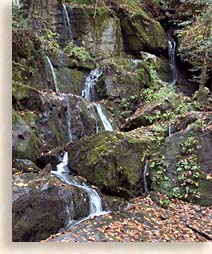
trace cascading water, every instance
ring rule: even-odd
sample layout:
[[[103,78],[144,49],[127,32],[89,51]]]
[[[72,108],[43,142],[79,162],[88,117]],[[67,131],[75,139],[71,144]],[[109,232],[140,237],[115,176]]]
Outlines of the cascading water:
[[[67,27],[69,34],[70,39],[73,40],[72,31],[71,23],[70,20],[66,5],[64,4],[62,4],[63,10],[64,15]]]
[[[65,152],[63,156],[62,161],[57,166],[57,171],[52,171],[52,174],[56,175],[61,181],[67,184],[78,188],[83,190],[88,193],[89,201],[89,206],[90,208],[89,215],[81,220],[75,221],[71,218],[70,213],[67,213],[69,217],[69,220],[65,228],[67,229],[83,221],[91,218],[94,216],[99,216],[109,212],[107,212],[102,210],[101,198],[100,197],[97,192],[93,189],[84,184],[82,185],[78,183],[74,180],[69,177],[68,174],[69,170],[68,169],[68,152]]]
[[[170,124],[168,127],[168,135],[171,136],[172,132],[172,126]]]
[[[176,43],[173,38],[169,35],[168,38],[169,36],[168,44],[168,48],[169,62],[172,73],[172,81],[170,83],[171,86],[175,86],[177,81],[177,75],[176,60],[175,55],[176,47]]]
[[[109,131],[113,131],[113,128],[111,124],[103,111],[102,106],[102,105],[95,103],[94,104],[96,108],[100,118],[102,122],[105,129],[105,130]]]
[[[49,57],[47,55],[46,58],[50,68],[53,80],[55,88],[55,91],[58,92],[59,90],[58,86],[57,81],[56,75],[51,61]]]
[[[99,69],[95,69],[91,71],[89,75],[86,79],[84,88],[82,91],[82,97],[87,100],[91,102],[95,102],[96,100],[96,94],[95,87],[98,80],[102,74],[102,71]],[[112,131],[113,131],[113,128],[105,113],[103,111],[103,106],[98,103],[94,103],[95,108],[96,106],[97,112],[102,122],[105,129],[105,130]]]
[[[148,166],[148,160],[146,160],[145,163],[143,173],[143,181],[144,193],[147,193],[148,191],[147,181],[146,178]]]
[[[16,8],[20,8],[20,0],[13,0],[13,2],[12,0],[13,4]]]
[[[95,69],[91,71],[89,75],[86,79],[84,89],[82,91],[82,97],[87,100],[91,102],[96,100],[96,96],[95,87],[98,80],[102,74],[102,71],[99,69]]]

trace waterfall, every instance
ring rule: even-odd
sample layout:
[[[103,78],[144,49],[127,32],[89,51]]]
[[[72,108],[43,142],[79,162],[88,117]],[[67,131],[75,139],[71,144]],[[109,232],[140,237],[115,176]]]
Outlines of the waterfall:
[[[92,70],[86,79],[84,89],[82,91],[82,97],[87,100],[90,101],[95,101],[96,97],[95,87],[98,80],[102,74],[102,71],[99,69],[95,69],[93,70]]]
[[[144,189],[144,193],[147,193],[148,192],[148,188],[146,178],[148,166],[148,160],[146,160],[145,163],[143,173],[143,181]]]
[[[13,4],[16,8],[20,8],[20,0],[13,0],[12,2]]]
[[[73,40],[72,31],[71,23],[70,20],[66,5],[64,4],[62,4],[64,16],[65,16],[65,19],[69,34],[70,39]]]
[[[83,221],[91,218],[95,216],[99,216],[108,213],[102,209],[101,199],[97,192],[93,189],[84,184],[80,184],[75,181],[68,176],[68,152],[65,152],[63,156],[62,161],[57,166],[57,171],[52,171],[52,174],[56,175],[61,181],[67,184],[78,188],[83,190],[88,193],[89,201],[89,206],[90,210],[89,211],[89,215],[86,217],[77,221],[73,221],[73,220],[70,215],[70,213],[67,213],[69,218],[68,217],[69,220],[65,228],[67,229]]]
[[[176,47],[176,43],[173,38],[169,35],[168,46],[168,48],[169,62],[172,73],[172,81],[170,83],[171,86],[175,86],[177,81],[177,75],[176,60],[175,55]]]
[[[69,100],[68,94],[65,94],[65,99],[67,103],[67,119],[68,135],[68,141],[70,142],[74,141],[73,140],[71,129],[71,117],[72,119],[71,114],[71,110]]]
[[[53,80],[55,88],[55,91],[58,92],[59,90],[58,86],[57,81],[56,75],[51,61],[49,57],[47,55],[46,58],[50,68]]]
[[[170,124],[168,127],[168,135],[171,136],[172,132],[172,126]]]
[[[100,118],[102,122],[105,129],[105,130],[109,131],[113,131],[113,128],[107,117],[103,111],[102,106],[100,104],[94,103],[94,104],[96,108]]]
[[[99,69],[95,69],[93,70],[92,70],[86,79],[84,88],[82,91],[82,97],[87,100],[91,102],[93,101],[94,102],[96,101],[96,94],[95,87],[97,82],[102,74],[102,71]],[[109,120],[106,115],[103,111],[103,106],[97,103],[94,103],[94,107],[95,106],[97,110],[97,112],[102,122],[105,129],[105,130],[112,131],[113,131],[113,128]],[[96,129],[98,130],[98,126]]]

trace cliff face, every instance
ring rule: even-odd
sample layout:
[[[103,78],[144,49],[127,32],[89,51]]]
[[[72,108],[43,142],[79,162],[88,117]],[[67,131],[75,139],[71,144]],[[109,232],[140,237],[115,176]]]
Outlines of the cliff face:
[[[14,180],[15,192],[25,193],[23,208],[21,199],[15,201],[13,208],[14,221],[14,241],[40,240],[60,229],[64,223],[67,212],[64,208],[64,203],[71,202],[72,206],[77,204],[78,197],[81,209],[78,215],[76,207],[71,208],[77,219],[87,216],[88,201],[82,190],[72,189],[70,195],[68,184],[62,187],[47,177],[40,187],[34,189],[34,185],[27,187],[29,182],[37,184],[38,173],[49,163],[56,169],[61,152],[68,151],[69,157],[69,170],[73,174],[85,177],[90,184],[96,185],[105,196],[104,207],[119,207],[127,201],[149,191],[153,197],[158,193],[165,196],[167,200],[175,198],[210,206],[212,202],[210,190],[212,189],[211,172],[212,131],[211,127],[212,115],[211,101],[207,89],[199,96],[197,91],[197,85],[191,82],[188,68],[176,55],[178,43],[175,33],[177,21],[186,19],[192,16],[197,7],[184,1],[143,1],[133,0],[103,1],[83,0],[79,1],[41,0],[26,0],[20,2],[20,6],[13,6],[13,80],[12,93],[13,111],[12,115],[13,133],[13,173],[21,178],[21,172],[29,176],[22,186]],[[29,226],[20,212],[39,202],[37,198],[40,194],[57,206],[53,212],[54,220],[58,220],[58,209],[62,209],[62,219],[53,228],[51,219],[47,216],[49,223],[43,233],[36,229],[40,219],[30,210],[30,218],[34,216],[33,227]],[[46,183],[51,191],[47,196],[42,188]],[[30,231],[35,232],[36,238],[25,237]],[[16,234],[20,227],[24,231],[23,235]],[[53,201],[52,194],[57,193]]]

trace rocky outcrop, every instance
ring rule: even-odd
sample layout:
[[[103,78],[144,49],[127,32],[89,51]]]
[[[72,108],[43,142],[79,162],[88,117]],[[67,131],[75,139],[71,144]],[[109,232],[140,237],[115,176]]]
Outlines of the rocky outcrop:
[[[39,152],[41,152],[40,148],[42,144],[43,150],[50,149],[68,142],[72,139],[72,141],[77,140],[86,135],[91,135],[96,133],[96,119],[97,117],[95,113],[94,106],[90,105],[90,112],[88,103],[80,97],[70,94],[68,95],[60,93],[60,94],[44,92],[41,92],[33,88],[26,86],[17,86],[14,96],[16,99],[14,103],[18,113],[21,109],[21,113],[22,117],[14,111],[13,114],[13,146],[14,158],[23,158],[34,159]]]
[[[89,182],[99,187],[103,192],[114,195],[127,198],[141,194],[143,190],[142,184],[143,180],[142,175],[144,164],[141,159],[142,155],[149,147],[152,141],[150,136],[141,136],[136,139],[129,134],[110,132],[103,132],[91,137],[84,138],[77,142],[68,150],[69,158],[69,166],[72,171],[87,178]]]
[[[54,177],[50,176],[46,176],[42,178],[35,178],[37,175],[29,174],[25,174],[23,175],[18,175],[14,176],[13,189],[13,209],[12,211],[13,241],[19,242],[32,241],[39,241],[46,238],[51,234],[58,232],[61,228],[65,227],[69,220],[75,220],[87,216],[89,212],[89,206],[87,196],[85,192],[75,187],[63,185]]]

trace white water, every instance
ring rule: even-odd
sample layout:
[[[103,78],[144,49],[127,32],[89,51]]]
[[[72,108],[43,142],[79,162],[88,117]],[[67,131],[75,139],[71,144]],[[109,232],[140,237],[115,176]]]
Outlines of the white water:
[[[12,1],[14,6],[18,8],[20,8],[20,0],[14,0]]]
[[[168,135],[171,136],[172,132],[172,126],[170,124],[168,127]]]
[[[147,52],[141,51],[140,52],[142,56],[143,60],[145,60],[145,61],[149,59],[153,59],[156,63],[157,57],[156,56]]]
[[[168,44],[168,48],[169,62],[172,73],[172,82],[171,80],[170,85],[175,86],[177,81],[177,73],[176,62],[175,55],[176,47],[176,43],[172,37],[170,35],[169,37]]]
[[[69,36],[72,41],[73,38],[72,33],[72,29],[70,20],[66,5],[64,4],[62,4],[64,14],[65,18],[69,33]]]
[[[105,129],[105,130],[109,131],[113,131],[113,128],[110,122],[104,112],[103,113],[102,105],[98,104],[99,103],[94,103],[94,105],[95,105],[99,116],[102,122]]]
[[[99,69],[95,69],[91,71],[89,75],[86,79],[84,89],[82,91],[82,97],[87,100],[90,101],[95,101],[96,97],[95,91],[95,87],[98,80],[102,74],[102,71]]]
[[[144,193],[147,193],[148,192],[148,188],[146,178],[148,166],[148,160],[146,160],[145,163],[143,173],[143,181],[144,189]]]
[[[72,121],[71,110],[69,100],[68,94],[65,94],[65,99],[67,103],[67,119],[68,135],[68,141],[70,142],[74,141],[73,140],[71,129],[71,119]]]
[[[95,102],[96,96],[95,91],[95,87],[97,82],[102,74],[102,71],[99,69],[95,69],[91,71],[89,75],[86,79],[84,88],[82,91],[82,97],[87,100],[91,102]],[[113,131],[113,128],[109,120],[106,115],[103,111],[103,106],[97,103],[94,103],[95,108],[96,106],[97,112],[102,122],[105,129],[105,130],[112,131]],[[98,125],[96,128],[96,129],[98,133]],[[96,122],[97,124],[97,119]]]
[[[47,55],[46,58],[50,68],[53,80],[55,88],[55,91],[58,92],[59,90],[57,82],[56,74],[55,74],[53,66],[51,61],[49,57]]]
[[[56,175],[61,181],[69,185],[74,186],[87,192],[89,199],[89,205],[90,209],[89,214],[88,216],[82,219],[77,221],[73,221],[71,217],[70,213],[68,213],[69,219],[68,217],[69,220],[65,228],[67,229],[83,221],[91,218],[95,216],[99,216],[108,213],[108,212],[103,211],[102,208],[101,199],[97,192],[93,189],[84,184],[82,185],[81,185],[74,180],[69,178],[67,172],[68,174],[68,152],[65,152],[62,159],[62,162],[57,165],[57,171],[52,171],[52,174]]]

